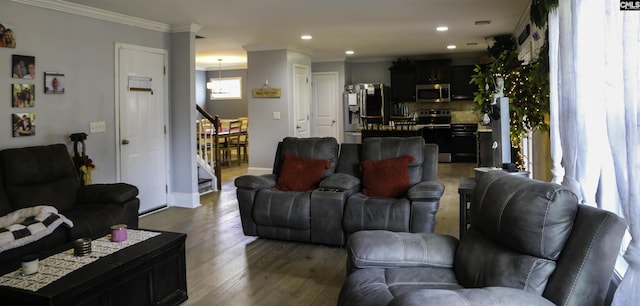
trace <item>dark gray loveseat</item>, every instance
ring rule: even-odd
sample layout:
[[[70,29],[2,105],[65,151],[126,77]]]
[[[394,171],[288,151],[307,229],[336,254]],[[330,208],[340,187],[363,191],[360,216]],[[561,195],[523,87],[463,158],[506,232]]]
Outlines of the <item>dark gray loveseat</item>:
[[[0,217],[19,209],[41,205],[54,206],[60,214],[69,219],[75,224],[71,229],[62,224],[50,234],[36,241],[17,248],[10,249],[0,252],[0,265],[17,263],[24,254],[37,254],[81,237],[96,238],[109,233],[111,225],[126,224],[130,227],[137,227],[139,206],[138,189],[134,186],[125,183],[81,185],[80,181],[67,148],[64,144],[49,145],[7,149],[0,151]]]

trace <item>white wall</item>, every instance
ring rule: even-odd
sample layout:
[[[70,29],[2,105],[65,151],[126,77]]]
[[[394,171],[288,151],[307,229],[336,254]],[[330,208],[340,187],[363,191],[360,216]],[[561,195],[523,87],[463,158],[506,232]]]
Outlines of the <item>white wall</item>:
[[[167,33],[139,28],[9,1],[0,0],[0,23],[13,30],[16,36],[17,44],[16,49],[0,48],[0,105],[0,149],[57,143],[66,143],[72,152],[69,137],[71,133],[84,132],[90,135],[86,141],[87,155],[93,160],[97,167],[93,173],[93,182],[98,183],[115,181],[116,175],[114,64],[114,46],[117,42],[169,50],[170,37]],[[36,79],[32,81],[11,79],[11,58],[13,54],[35,56],[36,60]],[[11,83],[35,83],[36,101],[34,108],[12,108],[10,102]],[[16,138],[12,137],[11,128],[11,113],[34,112],[36,116],[36,135]],[[44,71],[65,73],[65,95],[43,95]],[[106,132],[89,134],[89,123],[94,121],[106,121]]]

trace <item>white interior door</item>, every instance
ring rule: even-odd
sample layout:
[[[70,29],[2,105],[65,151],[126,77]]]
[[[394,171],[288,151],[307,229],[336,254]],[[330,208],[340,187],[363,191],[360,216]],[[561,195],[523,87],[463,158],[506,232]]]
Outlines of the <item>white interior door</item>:
[[[313,109],[312,114],[312,131],[313,136],[324,137],[333,137],[337,139],[339,134],[340,126],[339,116],[338,112],[340,104],[340,94],[338,90],[338,72],[322,72],[312,74],[312,105]]]
[[[294,110],[295,136],[300,137],[309,137],[310,119],[309,111],[310,107],[310,97],[309,74],[309,70],[308,66],[296,65],[294,67]]]
[[[139,190],[140,206],[139,213],[144,213],[167,205],[167,155],[166,146],[166,89],[165,70],[166,54],[165,50],[151,49],[121,44],[116,46],[119,133],[117,139],[119,146],[119,166],[120,180],[137,186]]]

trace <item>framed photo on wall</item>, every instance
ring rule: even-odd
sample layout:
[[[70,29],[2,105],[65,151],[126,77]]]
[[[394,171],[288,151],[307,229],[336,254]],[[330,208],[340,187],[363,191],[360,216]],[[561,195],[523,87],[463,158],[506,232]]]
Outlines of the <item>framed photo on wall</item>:
[[[17,137],[30,136],[35,135],[35,113],[13,113],[12,117],[13,137]]]
[[[9,48],[15,48],[16,46],[16,39],[12,29],[9,28],[1,23],[0,24],[0,47]]]
[[[35,62],[35,56],[16,55],[12,55],[12,78],[29,79],[35,79],[35,73],[36,69]]]
[[[35,84],[12,84],[12,107],[24,108],[29,107],[35,107]]]
[[[53,72],[44,72],[44,94],[64,94],[65,90],[65,75],[61,73]]]

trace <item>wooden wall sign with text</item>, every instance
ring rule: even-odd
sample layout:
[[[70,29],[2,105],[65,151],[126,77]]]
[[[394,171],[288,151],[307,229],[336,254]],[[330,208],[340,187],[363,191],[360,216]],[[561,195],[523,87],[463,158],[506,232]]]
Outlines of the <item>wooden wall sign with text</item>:
[[[280,98],[281,96],[281,89],[279,88],[261,88],[259,89],[253,89],[252,92],[252,97],[255,98]]]

